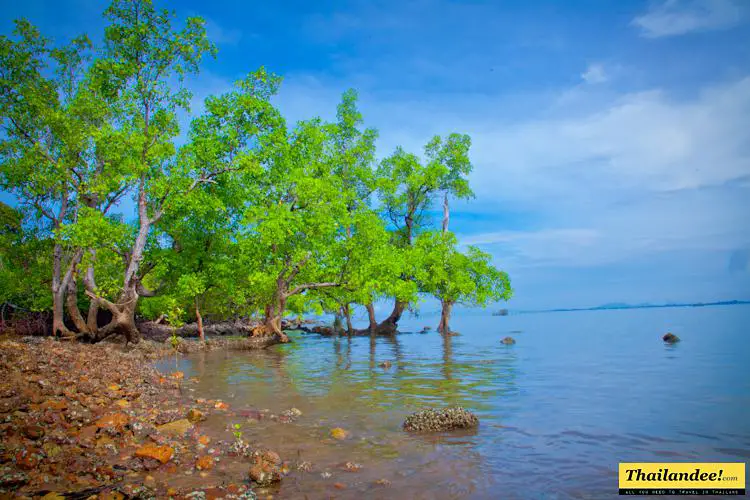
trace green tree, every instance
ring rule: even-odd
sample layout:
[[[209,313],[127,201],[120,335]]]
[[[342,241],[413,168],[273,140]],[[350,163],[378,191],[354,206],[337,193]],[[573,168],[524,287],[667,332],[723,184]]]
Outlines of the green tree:
[[[395,153],[381,162],[378,171],[380,185],[379,194],[382,200],[384,212],[393,229],[393,244],[401,249],[406,255],[407,264],[401,275],[402,280],[411,282],[421,264],[418,260],[418,254],[409,253],[416,235],[429,227],[431,222],[430,211],[435,197],[442,192],[444,199],[444,212],[443,227],[447,231],[448,223],[448,197],[467,198],[473,195],[469,187],[466,177],[472,168],[468,156],[470,141],[467,135],[451,134],[446,140],[436,136],[425,147],[426,162],[398,147]],[[390,316],[378,325],[378,331],[395,331],[399,320],[409,301],[403,296],[396,296],[394,306]],[[398,287],[404,291],[408,287]]]
[[[456,303],[471,306],[485,306],[490,302],[510,299],[513,293],[509,277],[506,273],[495,268],[491,262],[491,256],[475,247],[469,246],[465,254],[458,251],[456,237],[450,232],[425,232],[418,237],[415,244],[416,251],[420,256],[421,265],[418,270],[417,278],[421,291],[434,295],[441,303],[442,309],[438,331],[444,334],[450,333],[450,321],[453,307]]]
[[[182,85],[184,74],[197,72],[199,63],[205,54],[216,51],[207,39],[203,19],[188,17],[182,30],[172,28],[172,15],[167,11],[157,11],[149,0],[115,0],[104,13],[110,24],[106,27],[103,57],[95,63],[98,84],[115,96],[110,106],[115,109],[121,159],[126,168],[122,169],[120,182],[110,184],[109,188],[119,191],[124,183],[133,192],[136,204],[136,221],[134,229],[118,250],[122,257],[124,270],[121,285],[113,300],[102,295],[92,280],[83,281],[94,308],[103,307],[112,312],[112,322],[90,333],[95,339],[122,332],[129,340],[137,340],[139,336],[133,320],[139,297],[150,295],[141,282],[154,265],[141,266],[152,229],[165,214],[202,184],[212,182],[226,170],[221,165],[205,169],[193,169],[191,164],[180,161],[174,142],[179,132],[177,112],[187,110],[190,94]],[[69,234],[77,236],[79,245],[91,247],[92,231],[76,222]],[[98,232],[97,236],[105,247],[110,238]],[[90,219],[102,218],[100,212],[91,215]]]
[[[53,333],[70,335],[63,322],[64,299],[74,279],[76,269],[85,251],[61,235],[64,225],[82,220],[81,209],[90,208],[105,214],[124,195],[125,187],[120,178],[116,135],[120,134],[111,125],[113,114],[92,59],[91,43],[86,36],[77,37],[66,45],[54,47],[27,20],[16,21],[13,38],[0,37],[0,121],[4,132],[0,141],[0,186],[15,195],[24,212],[41,221],[39,238],[54,236],[51,288],[53,307]]]

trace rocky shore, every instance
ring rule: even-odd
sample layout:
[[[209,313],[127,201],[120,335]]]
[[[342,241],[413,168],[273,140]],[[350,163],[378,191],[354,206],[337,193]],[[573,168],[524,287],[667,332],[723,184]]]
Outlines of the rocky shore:
[[[28,337],[0,341],[0,498],[108,498],[255,498],[254,479],[266,486],[279,479],[288,468],[282,458],[270,450],[256,449],[227,432],[224,436],[208,436],[202,432],[201,423],[206,417],[217,413],[231,416],[233,410],[225,402],[188,398],[186,389],[196,380],[185,379],[180,371],[167,378],[151,367],[149,360],[175,354],[172,345],[147,340],[128,346],[111,342],[91,345]],[[250,349],[273,343],[273,339],[211,339],[205,343],[183,340],[176,348],[182,353],[195,349]]]

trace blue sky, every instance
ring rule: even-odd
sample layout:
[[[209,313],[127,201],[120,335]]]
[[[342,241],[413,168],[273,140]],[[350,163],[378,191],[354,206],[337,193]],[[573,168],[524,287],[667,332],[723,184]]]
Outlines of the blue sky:
[[[277,103],[289,119],[333,116],[340,93],[351,87],[358,89],[366,122],[380,131],[380,154],[388,154],[397,144],[417,153],[433,134],[464,132],[472,135],[473,185],[478,197],[470,204],[457,205],[452,227],[466,244],[476,244],[493,254],[496,264],[510,272],[516,290],[515,307],[585,306],[609,302],[703,301],[750,297],[750,3],[745,0],[667,0],[471,1],[420,0],[412,2],[390,1],[332,2],[156,2],[184,15],[203,15],[220,52],[191,83],[196,111],[205,95],[224,91],[245,73],[263,65],[286,78]],[[12,19],[23,15],[59,40],[84,31],[96,38],[101,35],[103,2],[80,0],[3,2],[2,33],[9,33]]]

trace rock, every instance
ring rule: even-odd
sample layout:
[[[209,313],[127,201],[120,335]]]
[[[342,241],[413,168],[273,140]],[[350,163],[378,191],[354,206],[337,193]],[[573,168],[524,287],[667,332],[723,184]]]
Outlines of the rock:
[[[212,457],[208,455],[204,455],[199,458],[196,462],[196,468],[199,470],[208,470],[212,469],[214,465],[214,461]]]
[[[680,338],[670,332],[666,333],[662,338],[665,343],[672,344],[676,343],[680,341]]]
[[[302,415],[302,412],[296,408],[292,408],[282,412],[281,415],[280,421],[285,422],[290,422],[295,420]]]
[[[96,426],[100,428],[119,428],[123,427],[128,424],[129,420],[128,414],[121,413],[111,413],[103,416],[96,422]]]
[[[335,428],[331,429],[330,433],[333,438],[338,440],[342,440],[346,439],[349,435],[349,432],[342,428],[336,427],[338,428]]]
[[[282,479],[281,460],[278,454],[269,450],[260,450],[253,453],[252,460],[248,473],[252,481],[261,486],[267,486],[273,483],[278,482]]]
[[[426,333],[430,331],[431,331],[431,327],[429,326],[424,326],[420,333]]]
[[[23,432],[26,437],[30,439],[35,440],[39,439],[44,436],[45,432],[44,428],[38,425],[28,425],[23,428]]]
[[[311,329],[312,333],[317,333],[323,335],[333,335],[335,334],[335,330],[331,327],[327,326],[316,326]]]
[[[147,444],[136,450],[135,455],[138,457],[155,459],[159,461],[163,464],[169,461],[172,457],[174,453],[174,449],[168,446],[158,446]]]
[[[158,426],[156,428],[159,432],[168,435],[177,437],[182,436],[186,433],[193,428],[193,424],[187,419],[181,419],[169,423]]]
[[[362,465],[357,463],[351,462],[346,462],[343,467],[346,471],[351,472],[358,472],[361,468],[362,470]]]
[[[392,365],[391,361],[385,361],[381,363],[380,362],[379,367],[386,369],[390,368]]]
[[[203,420],[205,420],[205,417],[203,413],[199,410],[195,408],[191,408],[188,412],[187,415],[187,420],[192,423],[197,423]]]
[[[403,429],[410,432],[435,432],[476,427],[479,423],[478,418],[472,413],[461,407],[449,407],[441,410],[433,409],[429,409],[417,412],[407,417],[403,425]]]
[[[516,343],[515,339],[512,339],[514,338],[508,336],[508,337],[503,338],[501,341],[502,344],[508,345],[512,345]]]

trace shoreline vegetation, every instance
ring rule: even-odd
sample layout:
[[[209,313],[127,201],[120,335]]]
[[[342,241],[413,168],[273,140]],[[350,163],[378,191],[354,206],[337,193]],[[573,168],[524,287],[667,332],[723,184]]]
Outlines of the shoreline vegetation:
[[[24,312],[49,314],[51,335],[95,343],[116,335],[135,343],[141,338],[140,322],[152,320],[177,329],[192,321],[203,339],[205,318],[217,322],[245,318],[262,318],[252,336],[271,335],[287,341],[281,322],[289,314],[332,313],[353,334],[353,309],[367,310],[368,330],[373,334],[396,333],[402,314],[414,309],[422,296],[433,296],[442,304],[438,332],[450,333],[450,319],[455,305],[482,306],[507,300],[513,295],[508,275],[494,266],[491,256],[475,247],[462,248],[449,226],[451,202],[474,197],[469,182],[471,137],[457,133],[432,137],[419,155],[397,147],[390,154],[376,151],[377,130],[365,127],[355,89],[344,91],[332,122],[316,117],[289,124],[275,104],[283,79],[262,67],[247,74],[226,93],[208,96],[196,112],[190,110],[191,93],[186,76],[198,74],[204,59],[218,56],[201,17],[181,19],[146,0],[114,0],[104,12],[104,35],[97,47],[86,34],[65,42],[49,39],[27,20],[17,20],[12,35],[0,37],[0,122],[5,132],[0,140],[0,189],[12,196],[13,206],[0,203],[0,301],[5,329],[7,303],[17,317]],[[374,301],[391,301],[393,310],[383,319],[375,318]]]
[[[357,335],[394,335],[404,313],[415,311],[421,297],[432,296],[441,303],[440,322],[432,327],[448,338],[454,306],[482,307],[510,299],[513,292],[508,274],[494,266],[491,255],[471,246],[463,249],[449,226],[451,202],[471,199],[471,137],[457,133],[430,138],[419,155],[398,147],[391,153],[376,152],[377,131],[364,125],[355,89],[344,92],[331,122],[315,116],[289,125],[275,104],[283,79],[262,67],[248,73],[227,92],[208,96],[194,113],[188,77],[198,73],[204,58],[218,56],[201,17],[180,18],[146,0],[115,0],[104,10],[104,36],[51,40],[25,19],[16,20],[13,32],[0,39],[0,189],[14,200],[0,207],[0,497],[89,498],[173,497],[178,498],[252,498],[294,467],[272,451],[244,442],[239,429],[233,441],[201,434],[202,415],[234,413],[225,402],[185,397],[195,380],[160,376],[150,364],[153,359],[197,351],[258,349],[290,341],[284,330]],[[309,326],[290,315],[334,314],[332,327]],[[290,424],[300,413],[291,407],[274,416],[253,409],[247,414]],[[392,303],[391,313],[378,321],[373,304],[378,300]],[[367,327],[356,330],[351,320],[356,309],[367,311]],[[215,470],[229,471],[231,482],[218,481]],[[192,496],[184,476],[196,479]]]

